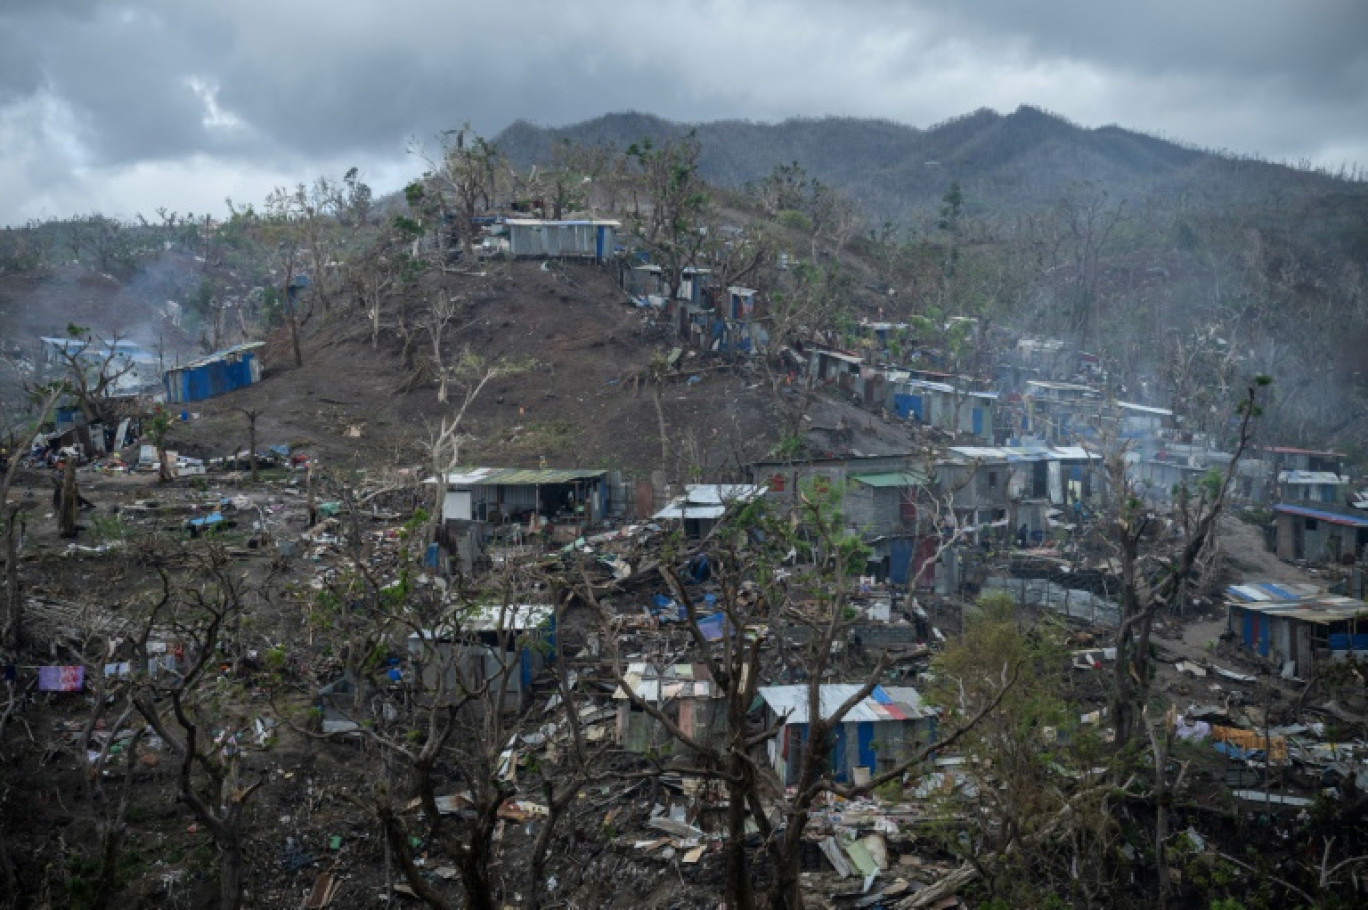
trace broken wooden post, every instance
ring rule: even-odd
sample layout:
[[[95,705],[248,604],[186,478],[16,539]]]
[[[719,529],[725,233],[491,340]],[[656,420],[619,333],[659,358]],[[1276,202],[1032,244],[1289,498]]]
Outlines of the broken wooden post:
[[[68,456],[63,463],[63,476],[60,491],[58,516],[60,536],[68,538],[77,537],[77,522],[79,511],[79,500],[76,475],[76,463],[74,457]]]
[[[248,443],[249,453],[250,476],[253,483],[258,482],[258,471],[256,421],[261,411],[244,408],[240,410],[248,420],[249,439]]]

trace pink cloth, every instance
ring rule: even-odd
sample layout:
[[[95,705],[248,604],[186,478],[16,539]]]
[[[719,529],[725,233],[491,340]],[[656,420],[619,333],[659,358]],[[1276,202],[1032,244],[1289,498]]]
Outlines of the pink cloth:
[[[38,683],[38,691],[57,692],[78,692],[82,690],[84,678],[84,666],[45,666],[39,668]]]

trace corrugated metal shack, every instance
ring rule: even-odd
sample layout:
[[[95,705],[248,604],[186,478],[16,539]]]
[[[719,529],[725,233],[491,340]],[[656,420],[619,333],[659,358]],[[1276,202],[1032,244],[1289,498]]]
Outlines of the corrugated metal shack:
[[[102,377],[109,380],[104,396],[111,398],[123,398],[141,396],[155,396],[159,390],[159,359],[131,341],[117,339],[110,341],[86,338],[40,336],[41,343],[37,365],[37,377],[41,382],[52,376],[66,374],[73,366],[72,361],[79,365],[91,385],[98,384]]]
[[[167,402],[172,404],[198,401],[218,396],[259,382],[261,378],[261,362],[255,351],[263,346],[264,342],[251,342],[229,348],[166,371],[163,378]]]
[[[446,491],[443,507],[443,518],[448,521],[485,521],[489,522],[524,521],[530,512],[582,529],[599,523],[607,512],[606,471],[595,469],[535,469],[476,467],[457,469],[446,476]]]
[[[687,484],[684,495],[675,498],[652,517],[654,521],[681,521],[686,535],[689,539],[700,539],[706,536],[724,517],[728,509],[749,503],[764,495],[768,488],[761,485],[729,484]]]
[[[1368,603],[1354,598],[1330,594],[1308,584],[1248,583],[1226,588],[1230,631],[1237,635],[1246,648],[1274,661],[1289,674],[1309,676],[1319,660],[1342,661],[1352,654],[1357,660],[1368,656]]]
[[[522,258],[582,258],[603,262],[612,257],[620,222],[593,220],[555,221],[536,219],[507,219],[504,223],[508,238],[509,251],[512,256]]]
[[[1276,517],[1276,552],[1280,559],[1304,559],[1335,564],[1358,561],[1368,552],[1368,513],[1350,506],[1343,506],[1333,503],[1283,503],[1273,506]]]
[[[476,571],[486,547],[496,536],[511,544],[520,545],[537,540],[561,544],[568,543],[602,523],[610,508],[607,472],[602,470],[471,467],[459,468],[445,476],[442,512],[443,526],[440,540],[451,554],[458,558],[466,571]],[[433,477],[429,482],[444,482]]]
[[[721,701],[723,694],[714,682],[704,664],[682,664],[653,666],[645,662],[629,663],[623,679],[637,696],[658,708],[688,735],[706,741],[714,741],[725,737],[725,703]],[[620,686],[614,696],[617,703],[617,742],[629,751],[643,753],[654,750],[669,750],[672,736],[655,717],[634,706]]]
[[[528,706],[534,676],[546,665],[550,645],[555,643],[555,612],[553,606],[537,604],[487,604],[453,611],[460,618],[454,627],[416,630],[408,634],[407,651],[423,685],[453,699],[460,698],[462,685],[474,680],[488,682],[491,693],[502,690],[505,710],[522,710]]]
[[[854,780],[858,767],[873,776],[895,767],[936,738],[936,712],[924,703],[915,688],[875,686],[871,693],[852,707],[837,725],[829,761],[833,779],[844,782]],[[766,722],[782,724],[783,732],[768,743],[769,758],[781,781],[786,785],[798,771],[809,736],[809,687],[805,685],[760,686],[758,693],[766,708]],[[842,704],[858,692],[862,686],[854,684],[826,684],[819,688],[820,711],[824,718],[831,718]]]
[[[904,420],[914,416],[919,422],[953,432],[972,434],[990,445],[995,440],[998,393],[963,389],[946,383],[910,378],[904,371],[889,371],[884,406]]]

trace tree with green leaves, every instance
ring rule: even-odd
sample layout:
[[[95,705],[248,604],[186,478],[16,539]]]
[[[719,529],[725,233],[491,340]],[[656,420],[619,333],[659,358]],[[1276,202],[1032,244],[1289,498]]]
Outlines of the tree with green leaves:
[[[372,820],[385,844],[386,863],[424,905],[439,910],[460,907],[491,910],[504,906],[515,889],[534,908],[553,897],[544,876],[564,819],[574,813],[577,797],[596,774],[598,755],[581,728],[582,701],[575,688],[560,634],[565,600],[549,593],[564,585],[538,567],[511,563],[483,577],[440,578],[423,561],[427,540],[421,511],[402,527],[396,549],[378,546],[366,527],[350,476],[334,475],[323,480],[341,503],[339,534],[346,561],[321,590],[304,592],[302,654],[312,666],[333,666],[331,678],[316,676],[295,681],[310,695],[330,683],[323,714],[308,721],[312,738],[344,742],[357,753],[354,803]],[[539,800],[545,812],[532,820],[537,827],[526,866],[496,870],[497,829],[511,799]],[[549,714],[524,688],[524,668],[535,662],[554,680],[559,702]],[[455,886],[431,879],[422,866],[438,855],[457,870]],[[549,748],[520,756],[534,735]],[[303,724],[286,709],[285,720],[303,732]]]
[[[265,210],[277,230],[293,233],[292,243],[286,245],[301,255],[303,268],[308,276],[310,295],[319,302],[323,313],[329,312],[344,283],[345,273],[340,263],[370,242],[373,232],[371,223],[372,191],[360,178],[358,168],[348,169],[341,182],[321,176],[308,185],[301,183],[292,188],[278,187],[267,197]]]
[[[1106,787],[1091,774],[1103,759],[1104,744],[1098,727],[1081,723],[1079,708],[1064,698],[1072,671],[1066,629],[1048,614],[1037,618],[1019,609],[1011,593],[997,592],[982,595],[966,613],[962,632],[932,661],[930,698],[958,714],[975,713],[983,703],[997,700],[997,707],[960,741],[957,750],[967,761],[941,773],[950,778],[932,799],[931,811],[965,821],[934,829],[944,848],[964,864],[950,880],[965,885],[964,872],[972,872],[986,898],[1003,906],[1041,906],[1068,887],[1072,904],[1087,906],[1100,899],[1113,887],[1106,861],[1114,842]],[[1003,693],[1003,678],[1013,667],[1022,669],[1015,684]],[[935,891],[923,907],[939,899]]]
[[[427,159],[428,169],[425,175],[425,185],[419,184],[415,190],[407,191],[411,208],[414,202],[431,199],[440,215],[441,221],[435,228],[442,231],[448,230],[445,218],[449,215],[465,255],[473,256],[475,240],[480,234],[475,219],[497,206],[500,197],[501,175],[506,171],[502,153],[494,142],[480,135],[468,123],[458,129],[442,133],[440,154],[436,160]]]
[[[162,405],[158,404],[154,408],[144,427],[144,432],[155,448],[158,466],[158,483],[167,483],[173,479],[167,456],[167,441],[173,424],[170,412]]]
[[[677,298],[686,268],[697,266],[699,258],[709,241],[707,222],[711,201],[709,188],[697,172],[701,146],[694,133],[680,138],[671,138],[658,146],[648,138],[631,145],[626,150],[627,157],[634,163],[641,192],[647,199],[645,212],[641,210],[640,201],[630,220],[636,240],[644,245],[662,270],[670,300]]]

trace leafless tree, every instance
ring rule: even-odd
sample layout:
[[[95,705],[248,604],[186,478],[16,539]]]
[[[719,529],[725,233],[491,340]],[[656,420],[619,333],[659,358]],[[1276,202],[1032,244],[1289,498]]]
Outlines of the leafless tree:
[[[140,677],[132,697],[136,709],[168,747],[176,763],[176,783],[179,799],[213,839],[219,855],[218,910],[236,910],[242,903],[245,890],[244,842],[247,832],[247,810],[251,799],[267,781],[266,772],[249,772],[238,737],[246,735],[246,720],[226,714],[222,702],[223,690],[232,684],[216,675],[224,638],[235,629],[249,595],[231,558],[219,545],[207,541],[203,546],[180,552],[150,551],[145,558],[156,563],[162,589],[139,632],[132,652],[141,668],[157,656],[148,646],[154,635],[163,630],[183,645],[186,667]],[[210,731],[221,726],[217,737]]]
[[[443,133],[439,158],[433,160],[415,144],[410,150],[422,157],[428,165],[427,180],[440,203],[441,210],[453,214],[464,253],[473,256],[475,239],[478,233],[475,219],[485,212],[491,210],[498,200],[500,175],[505,172],[502,154],[493,142],[479,135],[467,124],[458,129]],[[436,230],[445,231],[447,226],[441,223]],[[418,195],[424,195],[420,187]]]
[[[429,427],[429,438],[426,446],[435,483],[432,520],[434,529],[440,523],[446,487],[445,478],[449,472],[460,464],[462,446],[468,439],[465,429],[465,421],[469,410],[490,383],[502,377],[513,375],[528,368],[527,364],[521,361],[504,359],[489,361],[467,348],[462,350],[454,362],[443,365],[443,381],[458,385],[460,400],[454,409],[440,417],[438,424]]]
[[[849,796],[865,794],[924,762],[934,749],[949,746],[998,706],[992,698],[938,744],[925,743],[864,784],[839,784],[828,761],[839,724],[878,685],[888,664],[882,655],[861,676],[856,689],[838,706],[822,701],[822,688],[838,670],[834,658],[850,629],[850,576],[862,570],[866,552],[858,536],[845,530],[838,508],[841,492],[812,489],[799,496],[799,514],[812,542],[798,542],[787,516],[767,516],[759,503],[742,508],[741,515],[711,533],[708,560],[721,589],[716,606],[723,613],[721,639],[704,634],[700,604],[668,563],[660,570],[675,598],[683,605],[692,654],[703,663],[722,696],[721,720],[708,729],[686,732],[665,706],[642,696],[626,677],[617,648],[616,619],[602,608],[612,669],[626,699],[661,726],[690,759],[679,771],[720,781],[727,794],[724,890],[728,906],[742,908],[757,906],[745,841],[748,821],[759,827],[772,876],[766,906],[794,910],[803,906],[799,875],[802,846],[813,807],[829,792]],[[762,674],[762,630],[781,637],[787,627],[804,629],[808,640],[794,660],[807,684],[807,738],[795,777],[782,788],[760,754],[782,727],[756,722],[750,714]],[[790,549],[811,546],[814,561],[808,569],[778,572]],[[1005,668],[1000,692],[1005,694],[1015,681],[1015,668]],[[582,587],[585,598],[593,600],[591,585]]]
[[[137,365],[127,350],[120,345],[122,338],[117,332],[107,339],[97,339],[89,328],[69,324],[67,331],[67,337],[60,346],[50,346],[50,350],[62,363],[63,369],[58,381],[63,381],[81,408],[87,421],[92,424],[104,420],[110,394],[117,388],[121,379],[135,370]]]
[[[261,413],[260,409],[239,408],[239,410],[247,420],[248,428],[248,452],[250,468],[250,476],[253,483],[258,481],[257,428],[257,421]]]
[[[0,651],[11,656],[17,652],[22,638],[24,601],[19,562],[19,553],[24,523],[24,507],[22,502],[12,504],[10,496],[23,459],[22,452],[11,451],[0,485],[0,503],[4,509],[3,522],[5,560],[5,593],[3,615],[0,619]],[[36,389],[30,397],[35,417],[17,439],[26,445],[33,433],[46,422],[65,393],[65,384],[55,383]]]
[[[1119,618],[1115,637],[1117,652],[1113,675],[1112,712],[1118,751],[1124,751],[1141,732],[1140,713],[1146,702],[1153,673],[1150,641],[1156,615],[1179,600],[1212,539],[1240,462],[1250,442],[1259,408],[1259,389],[1268,384],[1266,377],[1259,377],[1239,405],[1240,422],[1231,460],[1223,473],[1211,476],[1194,490],[1180,486],[1171,522],[1166,523],[1142,499],[1128,477],[1124,447],[1116,446],[1106,457],[1106,468],[1113,505],[1109,531],[1120,561]],[[1142,547],[1159,537],[1157,552],[1148,553],[1158,561],[1158,571],[1147,576],[1142,565]]]

